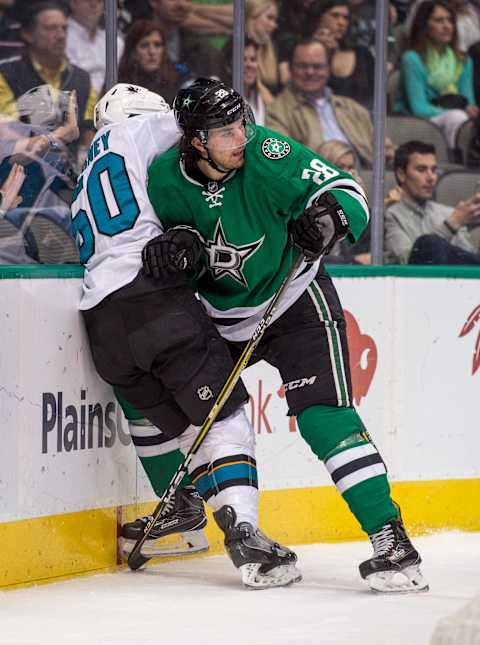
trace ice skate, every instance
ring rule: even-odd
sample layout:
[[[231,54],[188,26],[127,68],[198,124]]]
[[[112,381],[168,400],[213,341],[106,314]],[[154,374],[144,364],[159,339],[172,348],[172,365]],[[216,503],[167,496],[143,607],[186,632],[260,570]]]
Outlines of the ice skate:
[[[156,557],[191,554],[208,550],[209,546],[207,539],[202,529],[206,526],[207,520],[202,499],[193,486],[176,491],[164,514],[156,522],[142,548],[142,554],[149,557]],[[130,553],[136,541],[143,536],[145,527],[153,516],[145,516],[122,526],[122,551],[126,556]],[[163,544],[158,540],[174,534],[179,539],[175,542]]]
[[[401,517],[384,525],[381,530],[369,536],[374,549],[374,553],[372,558],[361,563],[359,567],[360,575],[366,580],[373,591],[380,592],[411,592],[428,591],[428,583],[423,577],[420,570],[421,557],[410,541],[406,533]]]
[[[241,572],[243,585],[249,589],[262,589],[285,586],[289,585],[302,579],[302,575],[295,565],[297,558],[296,554],[289,549],[271,540],[260,531],[247,522],[236,523],[236,514],[232,506],[224,506],[213,514],[215,519],[225,535],[225,547],[233,563]]]

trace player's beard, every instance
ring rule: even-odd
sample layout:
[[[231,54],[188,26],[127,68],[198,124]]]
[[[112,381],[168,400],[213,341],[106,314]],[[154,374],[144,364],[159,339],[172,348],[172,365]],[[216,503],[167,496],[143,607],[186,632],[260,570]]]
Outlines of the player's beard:
[[[237,151],[232,151],[224,164],[219,164],[229,170],[232,170],[240,168],[243,166],[245,159],[245,150],[246,149],[242,148]]]

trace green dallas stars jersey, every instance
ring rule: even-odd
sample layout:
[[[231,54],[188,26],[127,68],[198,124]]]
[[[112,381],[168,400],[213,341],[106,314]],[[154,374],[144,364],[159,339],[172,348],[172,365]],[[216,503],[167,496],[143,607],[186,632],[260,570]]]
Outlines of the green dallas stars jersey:
[[[330,189],[343,208],[349,220],[351,240],[357,240],[368,221],[368,208],[364,191],[353,178],[317,156],[314,152],[298,143],[258,125],[256,135],[246,146],[245,165],[222,182],[211,181],[203,185],[186,175],[177,148],[160,156],[149,168],[148,193],[155,212],[166,229],[179,225],[188,225],[199,231],[205,239],[209,268],[198,280],[197,289],[209,315],[213,318],[221,334],[229,340],[244,340],[249,338],[269,302],[291,266],[297,253],[288,243],[288,230],[291,220],[297,218],[316,196]],[[305,291],[318,270],[317,263],[302,266],[282,301],[276,317],[285,311]]]

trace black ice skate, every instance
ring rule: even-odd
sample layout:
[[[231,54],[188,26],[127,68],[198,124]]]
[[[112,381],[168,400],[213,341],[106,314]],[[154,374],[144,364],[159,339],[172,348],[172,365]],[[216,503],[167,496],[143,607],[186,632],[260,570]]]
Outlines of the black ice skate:
[[[260,531],[247,522],[236,523],[236,512],[231,506],[224,506],[214,513],[214,517],[225,536],[225,547],[235,567],[240,568],[243,584],[250,589],[262,589],[272,587],[285,586],[302,579],[301,573],[295,566],[297,555],[289,549],[271,540]]]
[[[381,530],[369,536],[374,549],[374,554],[372,558],[361,563],[359,567],[360,574],[368,583],[371,589],[378,592],[409,592],[428,591],[428,584],[420,572],[421,557],[410,541],[406,533],[401,517],[384,525]]]
[[[156,522],[142,548],[142,554],[151,557],[178,555],[183,555],[208,550],[209,544],[202,530],[206,526],[207,520],[202,499],[193,486],[189,486],[176,491],[172,499],[167,506],[166,511]],[[145,527],[153,516],[146,516],[122,525],[122,535],[123,541],[122,550],[126,556],[131,551],[136,541],[143,536]],[[178,535],[178,543],[158,544],[157,540],[173,534]]]

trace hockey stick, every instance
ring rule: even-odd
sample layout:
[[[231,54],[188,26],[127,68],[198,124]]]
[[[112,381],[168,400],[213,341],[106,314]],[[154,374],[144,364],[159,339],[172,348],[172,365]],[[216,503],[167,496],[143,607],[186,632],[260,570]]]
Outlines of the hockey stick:
[[[198,433],[183,462],[172,477],[165,491],[156,507],[150,520],[145,527],[143,535],[137,540],[128,558],[128,565],[131,570],[136,570],[151,559],[141,554],[141,549],[156,522],[162,514],[167,504],[173,495],[188,469],[189,464],[200,447],[215,420],[237,383],[243,370],[247,365],[254,351],[257,347],[277,308],[280,300],[295,276],[304,258],[303,254],[300,254],[275,294],[238,360],[231,372]]]

